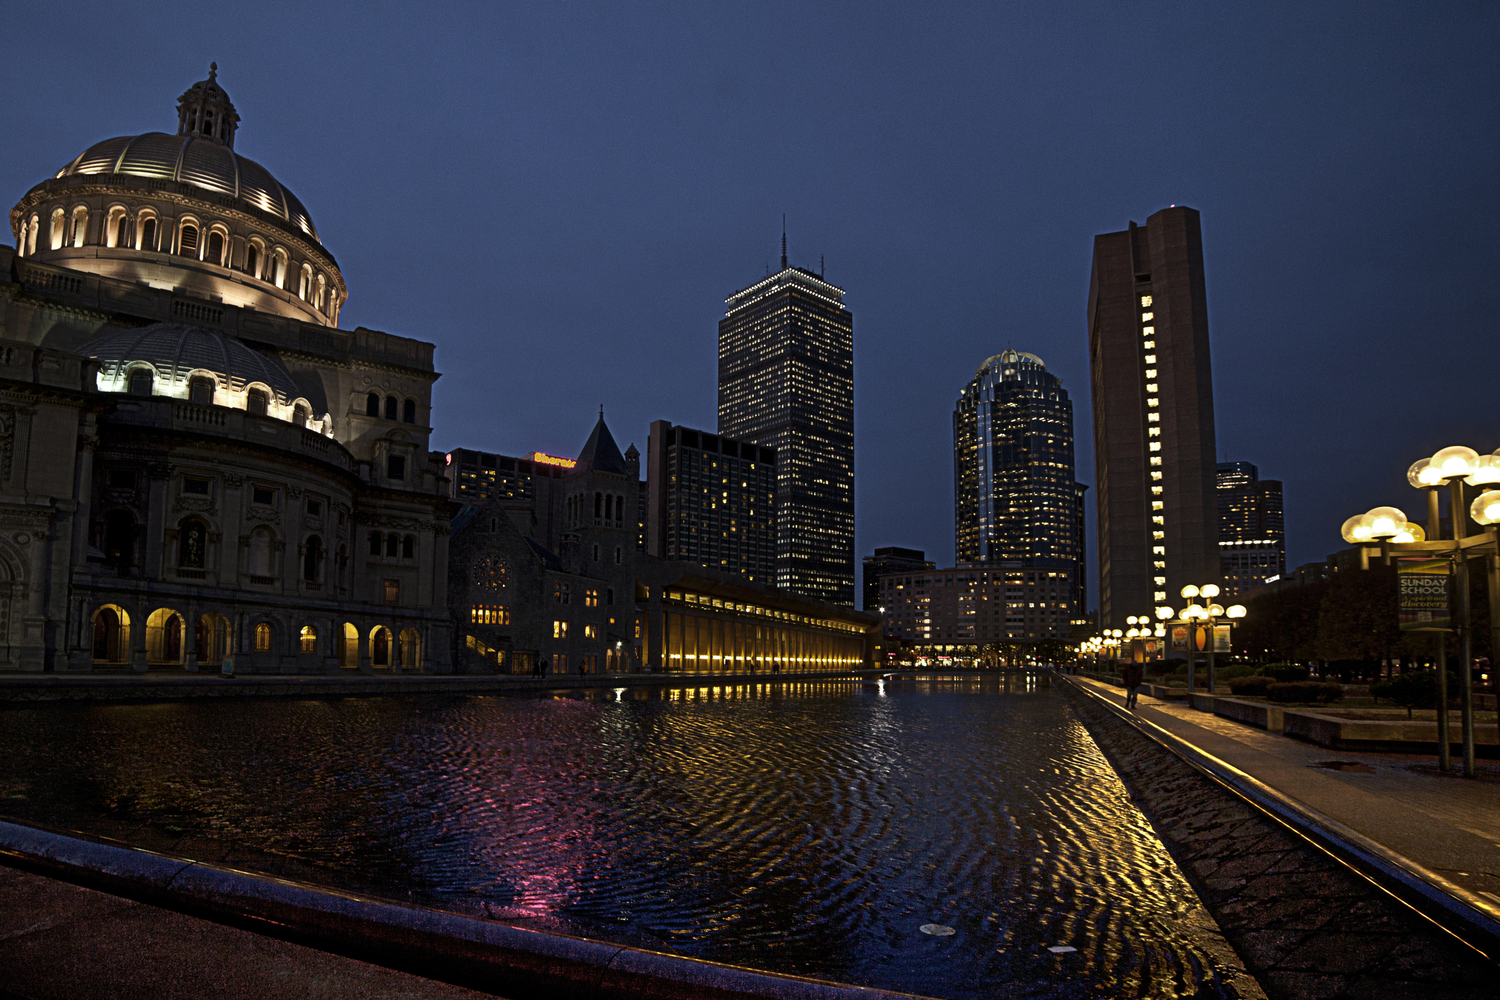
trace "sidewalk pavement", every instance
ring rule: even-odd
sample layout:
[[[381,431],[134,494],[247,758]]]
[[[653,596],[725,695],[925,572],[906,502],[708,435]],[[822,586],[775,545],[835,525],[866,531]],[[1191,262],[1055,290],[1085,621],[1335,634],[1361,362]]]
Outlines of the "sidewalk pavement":
[[[1482,759],[1476,780],[1438,771],[1434,755],[1363,752],[1327,749],[1141,693],[1136,714],[1297,801],[1500,907],[1500,764]],[[1078,675],[1072,678],[1123,708],[1125,698],[1123,689]]]
[[[197,1000],[201,998],[308,998],[312,1000],[354,1000],[368,997],[456,1000],[489,996],[479,993],[144,904],[10,868],[0,868],[0,1000],[76,1000],[83,997],[128,1000]]]

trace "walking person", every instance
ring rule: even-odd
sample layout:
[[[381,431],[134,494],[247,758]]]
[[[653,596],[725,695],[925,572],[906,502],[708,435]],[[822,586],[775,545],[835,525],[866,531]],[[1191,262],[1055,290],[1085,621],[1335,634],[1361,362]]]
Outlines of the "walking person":
[[[1142,664],[1132,661],[1125,665],[1122,671],[1122,678],[1127,691],[1126,708],[1133,711],[1137,705],[1139,689],[1144,679],[1144,669]]]

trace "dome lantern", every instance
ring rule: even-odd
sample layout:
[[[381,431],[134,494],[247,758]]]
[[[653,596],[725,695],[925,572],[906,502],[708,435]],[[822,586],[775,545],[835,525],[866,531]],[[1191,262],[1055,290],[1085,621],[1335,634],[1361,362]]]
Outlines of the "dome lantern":
[[[179,126],[177,134],[205,138],[231,148],[240,118],[227,94],[216,81],[216,62],[211,62],[209,78],[195,84],[178,99]]]

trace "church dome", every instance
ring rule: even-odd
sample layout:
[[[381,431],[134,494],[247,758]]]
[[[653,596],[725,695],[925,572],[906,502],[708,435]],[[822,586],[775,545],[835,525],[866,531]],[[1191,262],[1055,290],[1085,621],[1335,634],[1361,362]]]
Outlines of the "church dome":
[[[138,135],[116,137],[93,144],[56,174],[55,178],[107,175],[173,181],[195,187],[212,196],[229,196],[281,221],[292,231],[318,241],[318,234],[307,210],[293,193],[280,184],[265,167],[234,152],[230,146],[201,136],[149,132]]]
[[[150,371],[150,395],[190,399],[194,380],[212,380],[211,393],[205,402],[247,408],[250,390],[258,388],[266,395],[266,414],[292,420],[298,402],[307,408],[309,417],[321,417],[299,388],[296,381],[280,361],[262,354],[232,338],[204,328],[159,322],[142,328],[113,331],[79,347],[77,352],[100,362],[97,384],[99,391],[144,394],[132,382],[133,374]]]
[[[208,79],[196,83],[178,98],[176,134],[154,131],[114,137],[94,143],[49,178],[33,187],[9,213],[20,256],[197,298],[333,327],[349,293],[335,260],[324,246],[306,207],[262,165],[234,151],[239,116],[212,67]]]

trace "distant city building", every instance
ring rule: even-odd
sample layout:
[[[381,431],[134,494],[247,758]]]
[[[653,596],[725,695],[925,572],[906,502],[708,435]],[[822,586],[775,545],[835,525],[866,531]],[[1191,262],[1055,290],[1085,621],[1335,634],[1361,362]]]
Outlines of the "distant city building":
[[[457,627],[452,657],[461,672],[527,673],[543,659],[555,673],[639,672],[764,673],[828,671],[875,665],[880,636],[877,616],[799,598],[731,575],[637,551],[639,461],[632,461],[633,449],[621,454],[601,416],[579,455],[556,481],[550,474],[533,482],[562,496],[557,548],[540,543],[540,522],[527,504],[505,496],[465,504],[454,518],[448,550],[448,593]]]
[[[1126,616],[1149,614],[1159,605],[1180,606],[1179,590],[1185,585],[1219,581],[1218,516],[1215,476],[1215,432],[1200,213],[1186,207],[1172,207],[1152,215],[1144,227],[1131,223],[1127,230],[1095,237],[1088,309],[1095,444],[1101,628],[1124,628]]]
[[[728,297],[726,314],[719,325],[718,432],[722,435],[776,450],[778,469],[776,587],[803,597],[852,607],[854,603],[854,424],[852,315],[842,302],[845,292],[808,269],[787,266],[784,237],[781,270]]]
[[[862,583],[863,599],[862,610],[879,612],[880,604],[880,577],[892,573],[912,571],[930,570],[935,568],[935,562],[925,560],[924,551],[891,546],[876,548],[873,555],[863,559]]]
[[[1050,641],[1068,642],[1073,616],[1071,566],[1052,568],[1026,566],[1015,561],[881,575],[879,592],[884,634],[917,645],[942,645],[944,655],[974,658],[985,644],[1033,644]]]
[[[1217,487],[1219,518],[1219,549],[1224,596],[1239,596],[1286,572],[1282,483],[1274,480],[1259,480],[1257,467],[1249,462],[1227,462],[1217,464]]]
[[[646,551],[660,558],[691,563],[762,585],[771,585],[775,580],[777,463],[776,450],[659,420],[652,423],[648,437]]]
[[[1060,379],[1050,373],[1037,355],[1010,350],[986,359],[962,392],[953,413],[956,554],[959,565],[986,562],[1017,562],[1028,567],[1069,570],[1072,581],[1083,580],[1083,553],[1077,524],[1083,488],[1075,479],[1072,405]],[[1079,592],[1068,596],[1071,607],[1081,604]]]

